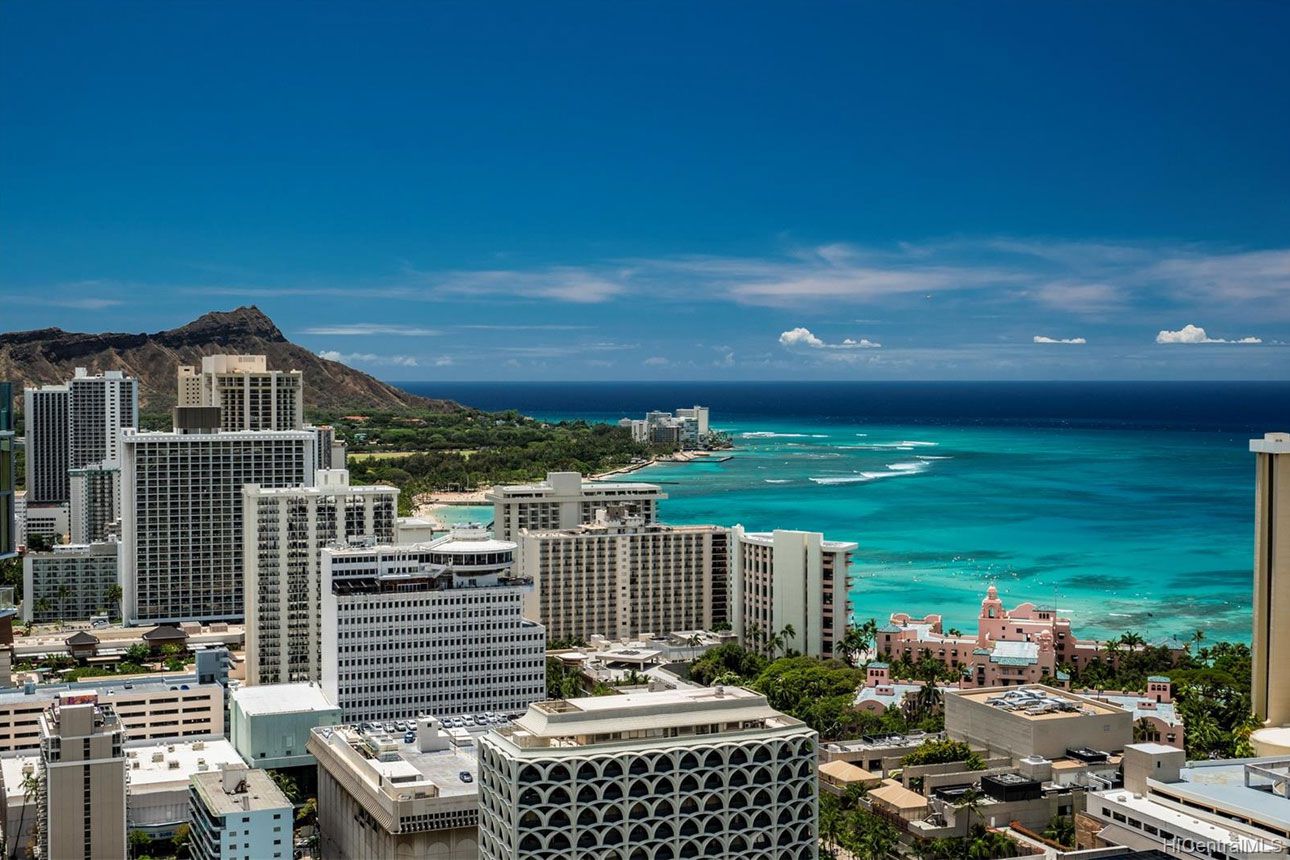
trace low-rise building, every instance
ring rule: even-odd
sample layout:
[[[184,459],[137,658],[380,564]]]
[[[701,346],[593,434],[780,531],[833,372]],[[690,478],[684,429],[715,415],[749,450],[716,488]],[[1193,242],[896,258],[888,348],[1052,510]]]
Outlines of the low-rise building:
[[[165,677],[143,676],[139,678],[95,679],[91,682],[68,685],[32,685],[0,692],[0,753],[36,749],[40,746],[40,720],[46,709],[55,704],[93,696],[106,705],[111,705],[119,722],[133,741],[202,737],[224,734],[224,687],[218,683],[198,683],[194,676]]]
[[[874,647],[879,655],[889,660],[906,659],[917,661],[927,656],[962,672],[964,685],[982,688],[1068,681],[1063,665],[1078,669],[1097,660],[1115,662],[1117,653],[1098,640],[1078,639],[1072,630],[1071,619],[1059,615],[1056,610],[1024,601],[1011,610],[1006,609],[993,584],[982,601],[975,636],[944,629],[942,615],[932,614],[917,618],[905,613],[893,613],[888,623],[879,628]],[[1172,651],[1176,660],[1184,653],[1183,643],[1167,639],[1159,644]]]
[[[126,807],[127,831],[141,830],[155,840],[169,839],[180,826],[189,822],[189,780],[194,774],[244,763],[232,745],[221,736],[194,740],[163,743],[126,741],[125,750],[128,777]],[[38,755],[31,752],[3,754],[0,758],[0,777],[3,781],[5,812],[3,821],[11,856],[14,847],[34,844],[36,819],[35,796],[30,783],[38,764]]]
[[[478,856],[477,756],[474,739],[465,731],[444,732],[437,718],[419,717],[413,730],[399,737],[351,726],[314,728],[309,737],[308,750],[318,760],[318,825],[322,857],[368,858],[425,857],[440,860],[475,860]]]
[[[960,690],[944,696],[945,730],[949,737],[993,753],[1006,755],[1015,762],[1036,757],[1051,760],[1067,758],[1071,752],[1117,753],[1132,741],[1132,713],[1114,705],[1045,686]]]
[[[314,727],[335,725],[341,722],[341,709],[326,699],[320,685],[313,683],[298,683],[248,686],[233,690],[230,695],[230,738],[245,761],[253,767],[274,769],[314,765],[314,759],[304,747],[311,731]]]
[[[901,710],[924,693],[926,682],[920,680],[906,681],[898,681],[891,678],[889,664],[878,661],[872,661],[866,666],[867,676],[865,684],[858,689],[854,701],[854,706],[858,709],[875,714],[881,714],[891,709]],[[939,702],[946,693],[959,689],[957,686],[937,684]]]
[[[67,503],[56,503],[34,504],[29,502],[22,507],[23,521],[22,527],[23,545],[30,546],[35,538],[39,538],[52,545],[62,543],[69,532],[69,508]]]
[[[1109,845],[1124,845],[1137,850],[1159,849],[1172,857],[1206,857],[1215,860],[1242,860],[1290,856],[1290,758],[1272,758],[1187,762],[1183,751],[1164,744],[1148,743],[1126,746],[1123,761],[1124,786],[1088,793],[1086,811],[1076,819],[1080,847],[1093,848]]]
[[[1176,708],[1172,696],[1172,683],[1167,676],[1152,676],[1148,678],[1146,692],[1087,690],[1081,691],[1082,695],[1115,705],[1132,713],[1135,742],[1158,742],[1181,749],[1185,749],[1185,728],[1183,720]]]
[[[194,860],[284,860],[293,856],[293,807],[271,777],[263,769],[250,769],[241,765],[227,765],[218,771],[200,772],[191,777],[189,794],[190,852]]]
[[[83,545],[59,545],[46,552],[28,552],[23,559],[24,596],[22,610],[22,621],[33,623],[45,623],[57,621],[81,621],[100,614],[119,620],[121,613],[121,603],[118,593],[118,543],[113,541]]]
[[[716,687],[538,702],[512,725],[488,733],[480,739],[480,856],[486,860],[525,860],[542,857],[748,857],[815,858],[817,854],[817,735],[803,723],[771,708],[763,696],[744,689]]]

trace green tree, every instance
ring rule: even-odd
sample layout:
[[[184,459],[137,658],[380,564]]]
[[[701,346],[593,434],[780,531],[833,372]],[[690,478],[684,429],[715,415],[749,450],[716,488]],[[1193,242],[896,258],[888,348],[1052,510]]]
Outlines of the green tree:
[[[182,823],[177,826],[175,831],[170,840],[171,848],[176,858],[186,858],[190,856],[189,848],[190,834],[190,828],[188,824]]]
[[[127,845],[130,858],[143,858],[149,855],[153,842],[151,838],[145,831],[136,829],[129,831],[127,838]]]

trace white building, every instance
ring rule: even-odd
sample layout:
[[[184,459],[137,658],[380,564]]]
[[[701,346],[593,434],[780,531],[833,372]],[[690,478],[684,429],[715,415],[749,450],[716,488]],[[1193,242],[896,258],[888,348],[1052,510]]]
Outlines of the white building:
[[[414,730],[400,738],[373,729],[361,730],[354,727],[318,728],[311,732],[307,747],[318,761],[317,809],[321,856],[327,858],[434,858],[438,860],[475,860],[479,857],[477,833],[478,810],[476,749],[472,735],[459,729],[446,734],[436,718],[424,716],[417,719]]]
[[[218,771],[202,772],[192,775],[189,797],[190,852],[194,860],[284,860],[293,856],[293,808],[266,770],[248,768],[244,765],[227,765]]]
[[[630,430],[633,440],[639,443],[676,446],[687,449],[700,447],[711,434],[709,419],[709,407],[697,406],[680,408],[673,413],[660,411],[647,412],[643,420],[624,418],[619,421],[619,426]]]
[[[40,537],[51,543],[61,543],[69,533],[70,528],[68,503],[32,505],[26,504],[24,493],[16,494],[18,501],[17,509],[20,516],[21,536],[25,545],[30,545],[34,537]]]
[[[1088,792],[1081,828],[1094,831],[1093,847],[1121,844],[1140,851],[1158,850],[1171,857],[1243,860],[1290,855],[1290,758],[1272,758],[1187,762],[1184,751],[1160,743],[1126,745],[1122,761],[1124,784],[1122,788]]]
[[[29,508],[42,504],[63,504],[69,499],[68,473],[70,448],[69,435],[69,414],[70,388],[65,385],[48,385],[38,388],[25,388],[24,393],[24,420],[25,484]]]
[[[253,483],[243,486],[243,565],[246,594],[246,676],[248,684],[272,684],[320,680],[321,548],[337,543],[388,544],[394,541],[398,490],[387,486],[350,486],[347,470],[318,470],[313,487],[263,487]]]
[[[524,585],[511,577],[515,543],[491,539],[483,530],[457,530],[431,544],[323,549],[322,683],[329,700],[339,705],[346,721],[387,721],[425,714],[444,716],[460,714],[517,713],[545,695],[545,630],[522,616]]]
[[[534,484],[496,486],[485,497],[494,506],[494,533],[499,539],[514,540],[521,530],[540,531],[571,528],[595,522],[596,510],[613,507],[620,510],[624,516],[640,517],[645,523],[657,521],[657,503],[667,497],[658,485],[641,483],[584,481],[578,472],[550,472],[545,480]]]
[[[242,487],[248,483],[268,487],[299,487],[314,483],[314,438],[305,431],[147,432],[124,430],[123,440],[122,583],[125,594],[126,620],[131,623],[172,622],[194,619],[240,619],[244,616]]]
[[[23,587],[22,618],[24,622],[83,621],[94,615],[105,614],[114,619],[120,619],[120,600],[111,593],[118,582],[118,543],[112,541],[83,545],[59,545],[47,552],[29,552],[23,559]]]
[[[78,469],[102,463],[118,466],[120,462],[120,429],[138,427],[138,385],[136,380],[125,376],[119,371],[108,371],[91,377],[84,368],[76,368],[74,377],[69,383],[69,468]]]
[[[80,468],[74,468],[69,471],[69,529],[71,543],[84,544],[104,541],[119,531],[119,518],[121,503],[119,465],[103,462]]]
[[[346,443],[336,438],[334,428],[329,425],[305,425],[304,429],[314,434],[316,441],[316,459],[319,469],[346,469]]]
[[[746,642],[759,636],[780,635],[790,626],[794,634],[785,638],[785,646],[810,656],[831,657],[850,620],[851,608],[848,598],[850,554],[857,548],[857,543],[826,540],[821,533],[781,530],[768,533],[747,532],[738,524],[731,529],[731,576],[730,599],[733,630]]]
[[[763,696],[743,689],[717,687],[538,702],[512,725],[484,735],[479,741],[480,857],[490,860],[567,857],[626,858],[729,857],[817,858],[817,735],[803,723],[771,708]]]
[[[602,509],[596,523],[558,531],[519,532],[521,575],[533,581],[533,589],[526,597],[526,616],[544,624],[549,640],[588,639],[596,635],[627,640],[649,635],[699,629],[710,630],[718,622],[728,622],[728,529],[711,525],[673,526],[644,522],[639,518],[613,519]]]
[[[304,411],[302,371],[297,370],[285,371],[268,369],[266,355],[213,355],[203,357],[200,367],[183,365],[178,368],[178,406],[221,406],[221,428],[227,430],[302,430]]]
[[[0,383],[0,413],[5,413],[0,418],[0,559],[11,557],[16,553],[17,546],[23,542],[18,529],[15,492],[16,478],[16,437],[14,432],[7,427],[9,404],[2,400],[9,390],[9,383]]]

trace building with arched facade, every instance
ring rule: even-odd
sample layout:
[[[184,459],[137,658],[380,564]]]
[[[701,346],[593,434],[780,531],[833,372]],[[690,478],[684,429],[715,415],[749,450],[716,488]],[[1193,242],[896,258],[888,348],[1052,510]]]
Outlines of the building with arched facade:
[[[538,702],[516,723],[483,736],[479,742],[480,812],[480,856],[486,860],[578,860],[662,860],[666,858],[727,858],[770,857],[814,860],[817,856],[817,735],[803,723],[771,708],[763,696],[743,689],[717,687]]]

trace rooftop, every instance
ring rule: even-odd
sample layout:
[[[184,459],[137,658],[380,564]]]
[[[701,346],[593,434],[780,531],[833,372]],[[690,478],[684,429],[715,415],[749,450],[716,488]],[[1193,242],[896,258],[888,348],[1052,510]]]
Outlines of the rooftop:
[[[231,696],[245,714],[252,715],[336,711],[340,709],[328,701],[320,685],[304,682],[300,683],[243,686],[233,690]]]
[[[773,544],[775,534],[782,532],[795,533],[791,530],[777,530],[773,532],[744,532],[743,539],[748,542],[763,544]],[[858,543],[841,541],[822,539],[821,543],[822,549],[837,551],[852,551],[858,549]],[[794,532],[800,534],[805,532]]]
[[[598,743],[621,742],[626,732],[658,733],[660,737],[671,729],[687,735],[700,725],[707,733],[713,724],[732,731],[802,727],[803,723],[770,707],[763,695],[741,688],[716,686],[712,688],[690,687],[657,692],[636,692],[620,695],[544,701],[533,704],[512,726],[499,729],[496,733],[519,746],[583,746]]]
[[[127,744],[125,749],[129,768],[131,791],[138,791],[139,787],[161,785],[178,782],[186,784],[193,774],[209,771],[219,771],[223,765],[243,765],[243,761],[230,742],[221,736],[166,744],[144,743],[135,745]]]
[[[367,782],[372,791],[386,794],[390,799],[405,799],[416,794],[445,798],[474,796],[477,792],[477,782],[463,782],[459,775],[464,771],[475,777],[478,769],[476,749],[469,735],[461,732],[455,733],[446,748],[421,751],[417,742],[405,743],[402,737],[395,737],[379,732],[366,732],[354,726],[318,727],[312,730],[313,742],[320,742],[329,748],[358,776]]]
[[[1120,707],[1067,693],[1057,689],[1035,685],[1012,688],[994,688],[953,694],[961,698],[978,704],[990,706],[1020,718],[1031,720],[1048,720],[1097,715],[1109,715],[1124,712]]]
[[[266,770],[248,769],[244,766],[193,774],[191,779],[194,789],[211,815],[218,816],[255,811],[279,809],[290,809],[291,805]]]
[[[1110,789],[1096,794],[1119,806],[1136,812],[1141,816],[1165,822],[1173,832],[1193,834],[1195,838],[1208,844],[1217,844],[1225,846],[1240,846],[1246,850],[1257,850],[1259,841],[1267,842],[1271,840],[1255,840],[1246,832],[1200,818],[1193,814],[1156,801],[1152,797],[1135,794],[1124,789]],[[1282,804],[1290,802],[1279,798]],[[1169,784],[1171,789],[1178,784]],[[1249,810],[1246,814],[1251,814],[1255,810]]]
[[[990,662],[1000,665],[1031,665],[1038,662],[1039,646],[1037,642],[1019,641],[996,641],[990,655]]]

